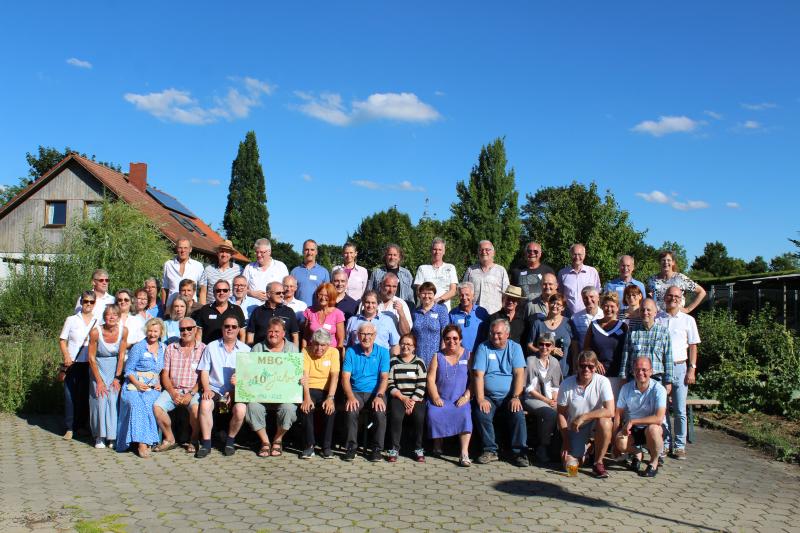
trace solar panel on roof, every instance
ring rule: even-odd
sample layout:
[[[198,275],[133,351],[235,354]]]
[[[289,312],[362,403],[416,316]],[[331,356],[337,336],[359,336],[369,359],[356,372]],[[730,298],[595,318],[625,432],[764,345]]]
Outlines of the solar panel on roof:
[[[171,210],[193,218],[197,218],[195,214],[175,198],[164,192],[148,186],[146,190],[156,201],[166,208]]]

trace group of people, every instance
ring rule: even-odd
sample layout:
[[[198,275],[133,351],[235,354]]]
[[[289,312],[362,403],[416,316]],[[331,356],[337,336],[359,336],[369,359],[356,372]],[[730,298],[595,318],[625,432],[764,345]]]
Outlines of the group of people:
[[[82,294],[60,337],[67,374],[64,382],[66,438],[88,421],[95,445],[125,451],[135,443],[140,457],[178,447],[169,412],[181,407],[187,410],[191,435],[185,449],[201,459],[211,453],[215,410],[229,413],[222,451],[227,456],[236,452],[236,436],[245,422],[259,438],[258,457],[282,456],[284,436],[298,420],[302,427],[302,458],[333,457],[335,426],[339,425],[344,460],[354,460],[358,449],[361,411],[368,411],[370,432],[364,455],[371,461],[397,461],[402,446],[404,425],[411,458],[424,463],[426,450],[440,456],[446,437],[458,437],[458,465],[471,466],[470,439],[476,425],[482,450],[475,462],[484,464],[499,460],[495,424],[507,425],[510,461],[520,467],[529,465],[530,457],[543,464],[558,455],[565,468],[587,465],[597,477],[606,477],[605,454],[630,454],[629,466],[637,472],[649,452],[643,476],[655,476],[667,450],[678,460],[686,457],[686,395],[696,376],[698,331],[690,312],[704,299],[705,290],[677,270],[673,253],[660,253],[661,272],[643,283],[633,278],[635,261],[628,255],[619,258],[619,277],[602,284],[596,269],[584,263],[587,251],[581,243],[571,246],[571,264],[557,271],[544,263],[542,246],[532,241],[525,246],[526,264],[509,271],[495,263],[492,242],[480,241],[477,261],[459,279],[454,265],[444,262],[445,242],[437,237],[431,244],[431,263],[420,266],[414,276],[403,265],[402,249],[393,244],[386,246],[382,264],[370,272],[357,263],[358,251],[351,242],[343,246],[342,263],[329,271],[316,262],[317,243],[309,239],[303,245],[303,263],[290,270],[272,255],[268,239],[254,242],[255,261],[242,268],[231,260],[234,249],[228,240],[218,247],[216,263],[205,266],[191,258],[191,243],[184,239],[176,243],[176,256],[165,263],[160,292],[155,278],[145,280],[140,290],[109,293],[109,273],[99,268],[92,276],[93,289]],[[244,403],[236,399],[236,353],[255,351],[303,354],[302,402],[278,404]],[[274,410],[277,429],[269,439],[267,417]],[[667,417],[668,397],[675,417]],[[536,434],[528,438],[528,418]]]

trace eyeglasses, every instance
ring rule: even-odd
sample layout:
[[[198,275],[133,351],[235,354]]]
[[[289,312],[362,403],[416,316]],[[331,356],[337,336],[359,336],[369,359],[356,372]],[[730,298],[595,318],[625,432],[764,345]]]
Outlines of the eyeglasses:
[[[244,284],[235,284],[233,285],[234,289],[239,288],[244,288],[248,285]]]
[[[95,300],[90,300],[84,299],[80,301],[82,302],[80,303],[85,304],[94,304],[95,302]]]
[[[236,325],[225,324],[224,326],[223,324],[223,329],[227,330],[234,329],[239,329],[239,327],[240,326]]]
[[[118,297],[117,302],[122,303],[127,303],[131,302],[131,300],[126,298],[119,298]]]
[[[455,336],[451,336],[453,337],[445,337],[444,341],[447,342],[455,342],[459,341],[459,337]]]
[[[536,255],[542,253],[538,250],[533,250],[529,249],[528,251],[527,249],[527,254]]]
[[[546,343],[542,342],[544,343],[539,343],[539,346],[540,348],[545,347],[552,347],[553,345],[553,343]]]
[[[95,278],[94,281],[102,283],[107,283],[109,282],[109,278]]]
[[[375,333],[360,332],[359,331],[358,336],[363,337],[372,337],[376,335]]]
[[[217,288],[216,290],[215,288],[215,293],[226,293],[230,291],[230,289],[226,288]]]
[[[191,326],[189,327],[180,327],[179,330],[181,332],[193,331],[195,328],[195,326]]]
[[[269,294],[280,295],[282,296],[286,293],[283,291],[273,291]]]
[[[593,370],[595,369],[595,365],[591,364],[580,364],[579,367],[583,370],[590,369],[588,370]]]

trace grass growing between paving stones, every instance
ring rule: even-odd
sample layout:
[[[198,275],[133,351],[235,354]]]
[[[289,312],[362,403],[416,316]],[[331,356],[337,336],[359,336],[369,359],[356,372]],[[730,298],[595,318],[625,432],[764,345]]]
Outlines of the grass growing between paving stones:
[[[117,521],[126,515],[116,514],[111,514],[97,520],[80,520],[75,525],[75,530],[79,533],[127,533],[127,525]]]
[[[762,449],[779,461],[794,463],[800,463],[800,422],[773,415],[767,415],[755,412],[745,414],[733,413],[716,412],[703,414],[703,418],[711,426],[728,432],[747,441],[752,446]]]

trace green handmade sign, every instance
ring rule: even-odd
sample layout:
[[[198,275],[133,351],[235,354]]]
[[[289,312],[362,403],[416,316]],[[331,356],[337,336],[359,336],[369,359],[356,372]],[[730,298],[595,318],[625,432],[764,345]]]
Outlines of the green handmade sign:
[[[238,352],[236,356],[236,379],[235,402],[283,403],[302,403],[302,387],[300,383],[303,373],[303,357],[301,353],[250,352],[246,353]]]

